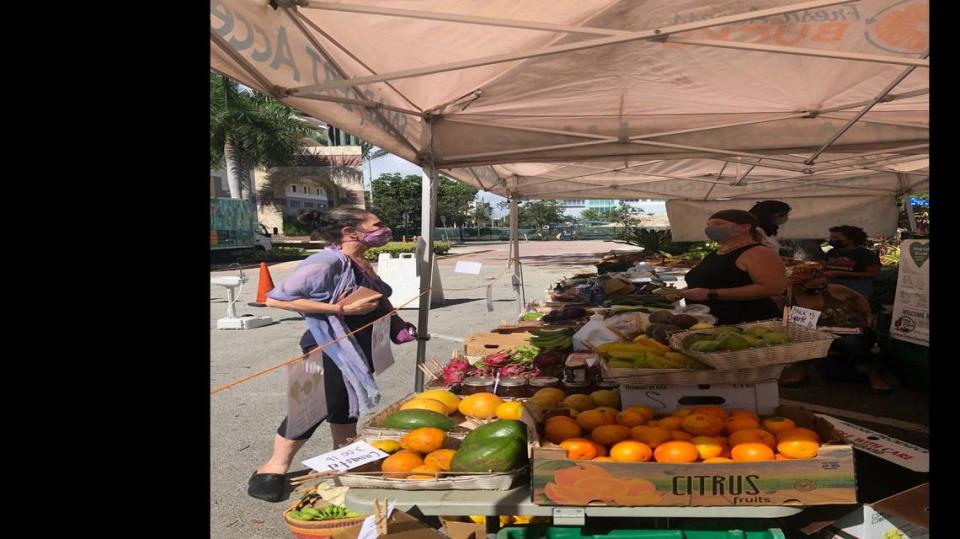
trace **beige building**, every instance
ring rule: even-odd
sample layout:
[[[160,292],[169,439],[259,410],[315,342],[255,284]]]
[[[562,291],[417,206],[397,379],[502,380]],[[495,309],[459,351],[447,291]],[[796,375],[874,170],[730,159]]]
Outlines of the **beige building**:
[[[282,234],[284,216],[294,216],[301,210],[333,208],[343,206],[365,208],[361,150],[359,146],[318,146],[307,149],[307,155],[299,158],[296,166],[254,170],[253,177],[257,195],[258,222],[264,225],[271,234],[275,229]],[[211,170],[210,197],[229,197],[225,172]]]

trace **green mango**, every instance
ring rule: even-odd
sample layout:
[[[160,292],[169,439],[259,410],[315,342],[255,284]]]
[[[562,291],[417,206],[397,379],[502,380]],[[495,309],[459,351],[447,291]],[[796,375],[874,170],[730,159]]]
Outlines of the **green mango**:
[[[688,349],[694,352],[708,353],[717,351],[720,345],[720,341],[716,340],[704,340],[693,343]]]
[[[772,331],[771,329],[765,326],[754,326],[746,330],[746,334],[755,337],[761,337],[766,334]]]
[[[751,347],[750,343],[743,335],[728,334],[718,338],[719,350],[730,351],[737,351],[746,349]]]
[[[788,337],[784,333],[772,332],[766,334],[761,338],[766,345],[780,345],[787,344],[790,342]]]

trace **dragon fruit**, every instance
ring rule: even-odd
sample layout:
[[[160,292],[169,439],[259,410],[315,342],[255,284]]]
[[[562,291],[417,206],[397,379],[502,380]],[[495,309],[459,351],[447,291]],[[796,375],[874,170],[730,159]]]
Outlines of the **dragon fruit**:
[[[483,360],[484,366],[496,368],[505,366],[512,361],[511,356],[508,352],[498,352],[498,353],[486,356]]]
[[[515,363],[509,364],[499,368],[499,377],[506,377],[521,376],[527,373],[527,368],[522,365]]]
[[[446,386],[450,387],[461,384],[470,368],[469,364],[464,358],[454,358],[444,367],[442,375],[443,382]]]

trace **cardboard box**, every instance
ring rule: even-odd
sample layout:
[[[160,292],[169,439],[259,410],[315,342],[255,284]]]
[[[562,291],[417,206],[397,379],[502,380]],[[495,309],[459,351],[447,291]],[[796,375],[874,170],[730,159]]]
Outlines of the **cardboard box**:
[[[511,350],[519,346],[529,345],[529,340],[533,335],[526,331],[507,334],[501,333],[479,333],[473,334],[467,337],[464,342],[464,353],[468,356],[485,356],[505,350]]]
[[[441,532],[446,535],[451,539],[486,539],[487,534],[485,524],[478,524],[465,517],[456,517],[440,516],[439,519],[441,523]]]
[[[776,412],[795,421],[797,425],[815,429],[825,442],[816,458],[803,460],[705,464],[701,463],[683,464],[591,462],[568,460],[564,450],[546,442],[534,451],[532,478],[534,503],[541,505],[699,506],[799,506],[849,504],[857,504],[853,448],[842,441],[828,422],[801,408],[782,406]]]
[[[871,504],[865,504],[846,516],[837,520],[821,532],[820,537],[824,539],[847,539],[851,536],[861,539],[929,539],[929,482]]]
[[[717,404],[729,409],[752,409],[762,416],[774,415],[779,403],[778,385],[775,381],[754,384],[721,384],[692,386],[624,384],[620,386],[622,408],[633,406],[651,406],[658,416],[667,415],[682,406]]]

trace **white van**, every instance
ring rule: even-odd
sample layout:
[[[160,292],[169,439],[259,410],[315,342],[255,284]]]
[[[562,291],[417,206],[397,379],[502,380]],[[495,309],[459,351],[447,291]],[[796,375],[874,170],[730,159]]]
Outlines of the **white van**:
[[[254,228],[254,248],[258,250],[271,251],[272,249],[272,244],[271,235],[262,223],[258,223]]]

